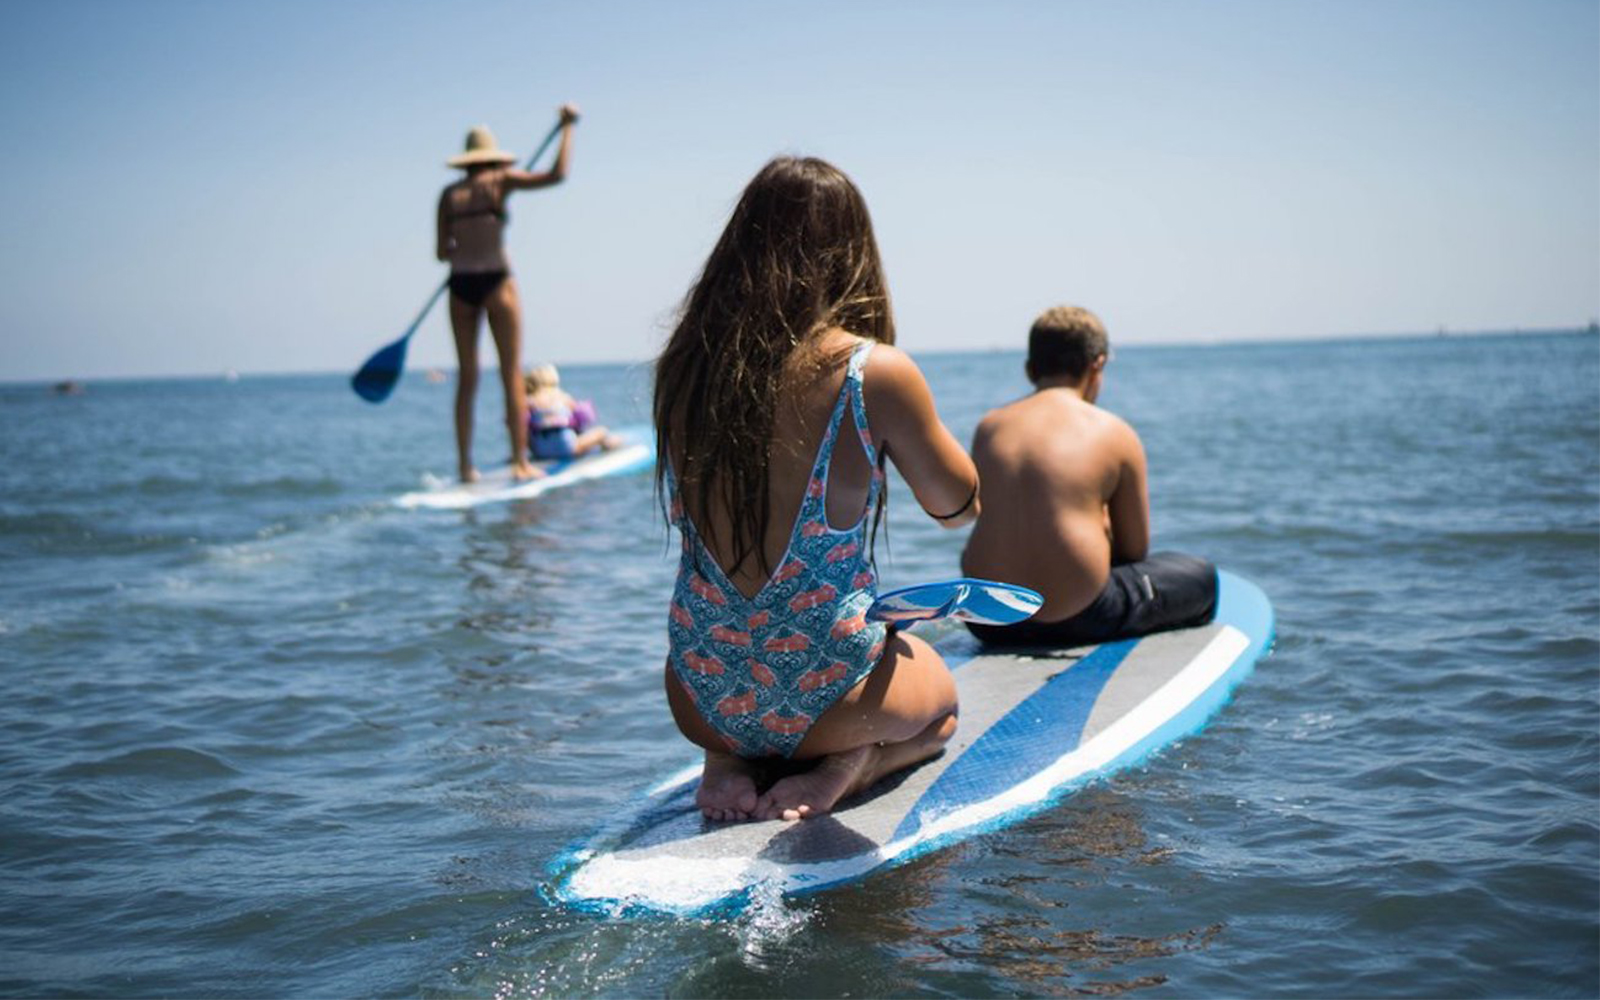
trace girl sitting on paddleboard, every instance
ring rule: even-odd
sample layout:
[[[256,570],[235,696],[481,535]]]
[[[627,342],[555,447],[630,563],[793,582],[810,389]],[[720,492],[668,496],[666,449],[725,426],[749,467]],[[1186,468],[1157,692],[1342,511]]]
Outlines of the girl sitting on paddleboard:
[[[624,441],[605,427],[594,423],[595,416],[592,404],[577,400],[560,387],[559,371],[554,364],[545,363],[534,367],[525,378],[531,458],[542,461],[571,459],[598,450],[613,450],[621,446]]]
[[[882,516],[885,457],[892,460],[925,510],[946,528],[966,525],[978,512],[976,467],[938,418],[925,378],[908,356],[896,348],[889,297],[867,208],[855,185],[838,169],[819,159],[782,157],[769,162],[748,185],[687,299],[676,327],[657,363],[653,407],[658,443],[658,485],[684,546],[669,614],[668,701],[681,732],[707,752],[696,804],[710,819],[795,818],[827,812],[840,798],[936,753],[955,731],[956,690],[942,658],[922,640],[865,620],[877,587],[867,529]],[[816,762],[759,790],[762,757]]]
[[[487,126],[475,127],[467,136],[465,151],[447,162],[466,171],[466,176],[445,188],[438,204],[436,256],[451,265],[449,308],[459,367],[454,414],[459,476],[464,483],[478,479],[471,457],[473,412],[479,372],[477,348],[478,328],[486,314],[499,358],[507,427],[511,440],[512,477],[523,481],[540,473],[528,460],[527,432],[520,358],[521,305],[501,239],[507,220],[506,199],[513,190],[540,188],[560,183],[566,177],[572,125],[579,119],[575,108],[567,104],[560,109],[562,132],[557,158],[550,172],[532,173],[508,167],[517,157],[499,148]]]

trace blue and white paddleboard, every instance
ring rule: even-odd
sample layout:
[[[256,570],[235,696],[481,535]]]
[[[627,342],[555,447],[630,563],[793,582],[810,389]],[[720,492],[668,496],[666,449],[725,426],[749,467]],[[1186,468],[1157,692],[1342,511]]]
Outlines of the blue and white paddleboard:
[[[435,478],[427,489],[404,494],[393,501],[402,508],[461,509],[485,504],[529,499],[581,481],[636,472],[651,467],[655,459],[654,438],[648,426],[632,426],[613,431],[625,442],[620,448],[602,452],[594,452],[574,459],[537,463],[546,473],[545,477],[517,482],[512,479],[509,465],[485,473],[479,481],[468,484]]]
[[[906,772],[891,775],[825,816],[794,822],[715,823],[703,819],[693,803],[701,765],[694,763],[650,788],[612,823],[555,861],[554,893],[564,902],[587,907],[644,909],[684,914],[740,905],[763,886],[791,895],[836,886],[965,838],[1002,827],[1046,808],[1073,788],[1139,762],[1151,752],[1201,728],[1271,646],[1274,613],[1263,591],[1240,577],[1222,571],[1217,614],[1210,625],[1071,650],[987,651],[963,631],[937,644],[954,670],[960,701],[960,727],[942,755]]]

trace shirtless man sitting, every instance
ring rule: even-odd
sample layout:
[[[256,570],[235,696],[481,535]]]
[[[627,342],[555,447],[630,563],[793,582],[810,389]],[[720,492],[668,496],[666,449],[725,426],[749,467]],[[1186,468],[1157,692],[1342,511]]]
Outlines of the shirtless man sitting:
[[[985,643],[1018,646],[1077,646],[1205,623],[1214,614],[1217,590],[1216,568],[1204,560],[1175,553],[1149,553],[1150,531],[1146,461],[1141,441],[1129,423],[1095,405],[1109,355],[1108,336],[1099,319],[1086,309],[1061,305],[1040,315],[1030,331],[1026,372],[1036,391],[987,414],[976,429],[972,450],[982,484],[983,510],[961,557],[965,575],[1020,584],[1041,592],[1045,602],[1034,617],[1016,626],[967,626]]]

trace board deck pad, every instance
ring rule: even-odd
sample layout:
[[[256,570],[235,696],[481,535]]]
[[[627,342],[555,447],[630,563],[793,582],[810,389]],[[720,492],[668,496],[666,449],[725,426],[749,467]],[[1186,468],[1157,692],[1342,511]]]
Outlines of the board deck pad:
[[[895,774],[840,804],[829,815],[797,821],[714,822],[703,819],[694,804],[700,765],[689,766],[649,789],[633,809],[557,861],[556,896],[571,904],[691,913],[740,904],[758,885],[774,885],[787,895],[836,885],[1040,811],[1071,788],[1138,762],[1153,750],[1202,727],[1270,645],[1273,625],[1270,603],[1254,584],[1223,572],[1216,620],[1204,626],[1070,650],[989,650],[963,631],[948,630],[938,645],[953,668],[960,700],[960,725],[941,755]]]
[[[461,509],[492,503],[531,499],[549,491],[589,480],[631,473],[651,467],[655,459],[654,439],[649,427],[638,426],[617,429],[613,432],[625,442],[621,447],[606,452],[595,452],[572,459],[535,463],[547,472],[542,478],[517,482],[512,479],[509,465],[486,472],[478,482],[466,484],[450,480],[437,480],[427,489],[407,493],[395,499],[395,504],[403,508]]]

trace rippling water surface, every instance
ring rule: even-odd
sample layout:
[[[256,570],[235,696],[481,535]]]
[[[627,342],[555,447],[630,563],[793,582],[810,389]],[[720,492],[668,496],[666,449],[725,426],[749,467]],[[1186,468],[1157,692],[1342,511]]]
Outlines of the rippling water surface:
[[[1151,460],[1157,544],[1199,552],[1263,585],[1278,609],[1278,647],[1206,731],[1043,815],[840,890],[797,901],[761,900],[735,920],[607,919],[548,904],[546,863],[648,781],[692,758],[665,713],[658,682],[672,564],[646,476],[590,483],[523,504],[449,513],[399,511],[386,501],[450,467],[449,388],[412,377],[384,407],[362,405],[336,377],[91,384],[84,396],[56,398],[37,386],[0,386],[0,992],[11,995],[815,996],[819,995],[1596,996],[1600,975],[1600,340],[1588,335],[1125,349],[1112,365],[1103,402],[1140,428]],[[1019,354],[923,357],[945,419],[965,439],[984,409],[1023,392]],[[902,486],[879,561],[888,587],[953,572],[961,540],[911,515]],[[566,369],[564,379],[619,424],[641,419],[646,372],[616,366]],[[480,462],[500,452],[492,387],[479,412]]]

